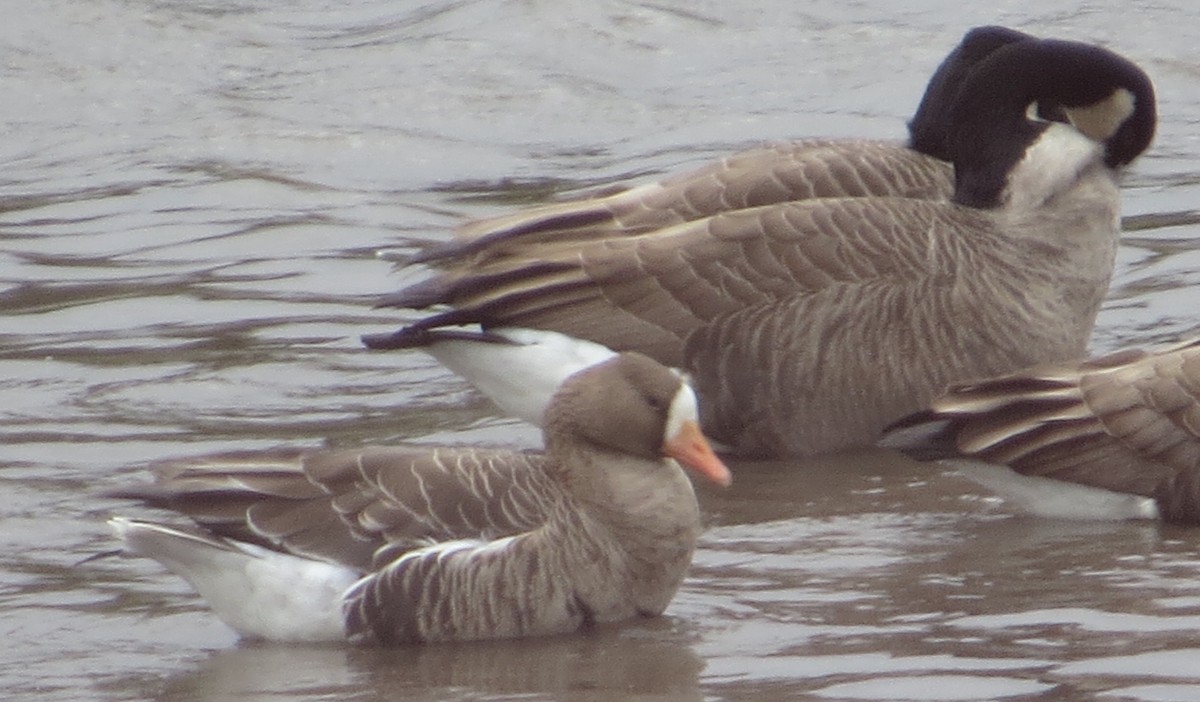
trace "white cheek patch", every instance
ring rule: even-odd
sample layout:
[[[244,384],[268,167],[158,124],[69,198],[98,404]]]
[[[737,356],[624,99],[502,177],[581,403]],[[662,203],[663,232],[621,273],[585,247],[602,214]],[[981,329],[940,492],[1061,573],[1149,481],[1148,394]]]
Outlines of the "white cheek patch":
[[[1136,107],[1133,93],[1127,89],[1122,88],[1116,90],[1105,99],[1091,105],[1075,108],[1062,108],[1074,127],[1093,140],[1103,142],[1111,138],[1126,120],[1133,115]]]
[[[682,383],[671,402],[668,412],[666,425],[663,439],[665,443],[678,434],[687,421],[698,422],[698,407],[695,394],[689,385]]]

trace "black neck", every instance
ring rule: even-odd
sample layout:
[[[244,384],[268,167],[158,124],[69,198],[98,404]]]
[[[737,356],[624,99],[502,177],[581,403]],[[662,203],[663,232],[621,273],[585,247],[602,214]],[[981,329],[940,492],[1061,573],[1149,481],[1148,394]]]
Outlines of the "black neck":
[[[1036,40],[1011,43],[995,50],[979,63],[963,85],[951,111],[950,150],[956,173],[956,203],[983,208],[998,206],[1010,172],[1025,154],[1027,148],[1043,134],[1049,123],[1029,120],[1027,113],[1029,105],[1045,103],[1069,109],[1098,104],[1123,88],[1132,95],[1134,111],[1105,143],[1105,161],[1111,168],[1126,164],[1145,149],[1153,135],[1155,120],[1153,89],[1147,76],[1132,63],[1100,47],[1058,40]]]

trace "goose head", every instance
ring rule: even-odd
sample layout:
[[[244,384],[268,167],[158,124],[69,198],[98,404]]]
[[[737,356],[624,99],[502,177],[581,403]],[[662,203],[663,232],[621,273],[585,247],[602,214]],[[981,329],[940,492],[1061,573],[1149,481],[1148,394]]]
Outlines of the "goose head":
[[[1028,39],[1006,43],[987,54],[968,71],[950,109],[948,143],[955,168],[955,202],[973,207],[994,208],[1013,200],[1022,188],[1051,188],[1075,178],[1100,152],[1103,164],[1114,171],[1131,162],[1149,146],[1156,128],[1155,90],[1146,74],[1130,61],[1106,49],[1074,41]],[[1049,105],[1071,126],[1029,117],[1031,105]]]
[[[668,458],[713,483],[726,487],[731,481],[730,472],[715,454],[699,428],[696,396],[681,374],[639,353],[627,352],[578,372],[567,378],[552,398],[544,417],[547,450],[552,453],[583,451],[591,455],[631,457],[654,469]],[[568,472],[587,463],[569,461],[562,467]]]
[[[909,148],[942,160],[951,161],[951,155],[948,137],[951,127],[951,112],[960,89],[970,73],[980,62],[999,48],[1016,42],[1036,40],[1032,35],[1000,26],[975,27],[966,33],[960,43],[942,62],[931,78],[909,125]]]

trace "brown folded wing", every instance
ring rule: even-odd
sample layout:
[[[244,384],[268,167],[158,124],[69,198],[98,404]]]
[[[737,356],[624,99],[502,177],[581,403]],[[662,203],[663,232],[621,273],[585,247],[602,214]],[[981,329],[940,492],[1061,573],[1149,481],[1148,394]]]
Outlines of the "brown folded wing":
[[[1156,352],[1128,351],[1074,364],[1046,366],[1019,374],[954,388],[921,418],[948,421],[941,435],[958,454],[1012,467],[1019,472],[1155,498],[1164,520],[1200,524],[1200,340],[1193,340]]]
[[[544,493],[557,489],[540,469],[541,454],[498,449],[399,446],[339,450],[243,452],[161,463],[154,467],[157,482],[151,487],[120,490],[113,495],[136,498],[180,512],[215,534],[301,555],[369,570],[412,548],[437,540],[501,536],[527,530],[543,522]]]

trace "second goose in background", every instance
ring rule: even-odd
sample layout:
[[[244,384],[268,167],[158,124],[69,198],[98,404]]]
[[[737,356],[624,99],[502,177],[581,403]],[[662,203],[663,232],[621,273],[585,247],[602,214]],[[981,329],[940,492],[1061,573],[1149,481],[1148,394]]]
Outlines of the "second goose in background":
[[[1133,63],[1103,48],[1071,41],[1019,39],[994,48],[964,71],[957,89],[942,90],[945,149],[955,168],[953,201],[892,196],[824,197],[737,209],[631,236],[548,242],[497,239],[498,255],[490,255],[486,238],[465,244],[460,257],[442,251],[441,271],[390,299],[395,305],[451,307],[394,334],[366,337],[374,348],[403,348],[429,329],[477,323],[485,328],[526,327],[551,330],[620,350],[638,350],[691,373],[700,397],[703,425],[711,437],[747,456],[807,455],[873,444],[887,424],[922,407],[950,383],[1081,356],[1113,268],[1119,230],[1118,174],[1150,144],[1156,125],[1155,95],[1149,78]],[[1030,118],[1034,106],[1052,111],[1068,124]]]
[[[946,459],[968,478],[990,488],[1023,511],[1042,516],[1081,518],[1158,518],[1170,522],[1200,525],[1200,339],[1195,339],[1155,351],[1128,350],[1086,360],[1035,367],[1014,374],[953,387],[923,411],[898,422],[884,438],[884,444],[925,459]]]

